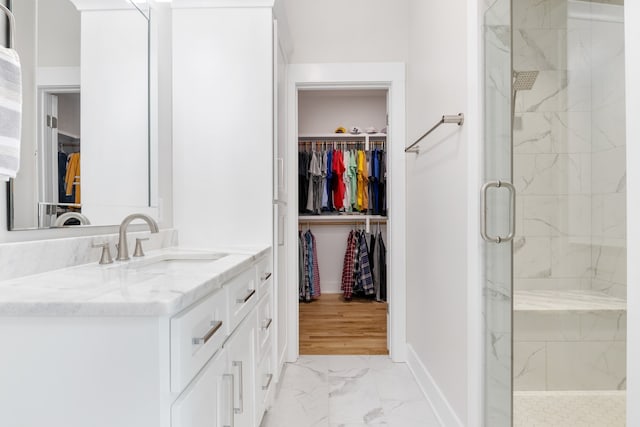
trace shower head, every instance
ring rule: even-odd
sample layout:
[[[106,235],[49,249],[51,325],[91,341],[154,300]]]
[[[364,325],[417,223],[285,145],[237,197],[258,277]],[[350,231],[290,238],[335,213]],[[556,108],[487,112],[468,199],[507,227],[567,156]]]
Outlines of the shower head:
[[[515,92],[523,90],[531,90],[537,78],[539,71],[514,71],[513,74],[514,81],[513,82],[513,91]]]

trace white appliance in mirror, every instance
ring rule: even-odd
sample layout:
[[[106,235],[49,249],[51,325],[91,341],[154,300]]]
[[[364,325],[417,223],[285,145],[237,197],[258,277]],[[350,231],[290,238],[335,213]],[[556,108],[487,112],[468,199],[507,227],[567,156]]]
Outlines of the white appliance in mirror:
[[[23,85],[23,112],[20,171],[16,179],[9,182],[9,229],[14,230],[54,227],[59,216],[69,212],[81,213],[93,225],[113,225],[132,212],[144,212],[157,217],[157,142],[152,140],[151,124],[152,86],[150,69],[151,19],[152,11],[148,1],[112,0],[12,0],[10,6],[16,18],[16,36],[15,47],[21,58]],[[72,216],[63,226],[78,225],[86,226]]]

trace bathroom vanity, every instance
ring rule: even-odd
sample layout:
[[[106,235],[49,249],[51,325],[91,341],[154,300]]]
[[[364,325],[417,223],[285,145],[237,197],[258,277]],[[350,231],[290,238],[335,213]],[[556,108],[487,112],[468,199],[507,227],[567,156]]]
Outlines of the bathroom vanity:
[[[97,427],[143,427],[258,426],[275,388],[275,357],[271,247],[261,247],[237,251],[215,251],[168,248],[148,252],[146,257],[128,262],[99,265],[95,262],[0,282],[0,426]]]

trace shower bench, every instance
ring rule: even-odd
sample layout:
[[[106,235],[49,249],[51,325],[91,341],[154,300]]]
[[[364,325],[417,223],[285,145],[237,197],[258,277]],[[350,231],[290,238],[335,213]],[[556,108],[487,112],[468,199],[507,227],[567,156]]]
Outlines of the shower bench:
[[[623,390],[626,385],[626,300],[599,292],[582,290],[555,291],[551,290],[514,291],[514,314],[513,323],[514,333],[513,364],[514,390]]]

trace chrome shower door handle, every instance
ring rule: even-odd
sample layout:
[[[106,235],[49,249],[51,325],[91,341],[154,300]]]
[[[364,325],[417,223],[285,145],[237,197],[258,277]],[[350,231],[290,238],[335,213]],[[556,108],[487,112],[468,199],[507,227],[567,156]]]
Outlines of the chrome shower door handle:
[[[515,225],[516,191],[516,190],[513,184],[509,182],[497,180],[498,181],[489,181],[484,184],[481,189],[481,235],[484,240],[489,242],[498,243],[508,242],[512,241],[516,234]],[[507,236],[489,236],[487,230],[487,193],[490,188],[500,188],[502,187],[506,188],[510,194],[509,198],[510,202],[509,205],[510,209],[509,220],[509,232]]]

